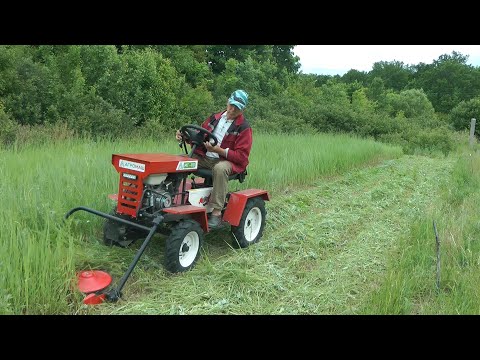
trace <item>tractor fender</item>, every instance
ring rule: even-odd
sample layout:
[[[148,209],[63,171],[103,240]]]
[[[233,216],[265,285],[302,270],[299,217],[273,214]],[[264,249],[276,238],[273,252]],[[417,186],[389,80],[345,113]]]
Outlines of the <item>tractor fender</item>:
[[[180,206],[176,206],[162,209],[163,213],[175,215],[185,215],[191,218],[199,223],[204,231],[204,232],[208,232],[208,222],[206,212],[206,208],[190,205],[182,205]]]
[[[233,226],[238,226],[248,199],[256,197],[260,197],[264,200],[269,201],[269,196],[267,191],[258,189],[248,189],[231,193],[228,202],[226,209],[223,216],[223,220],[228,222]]]

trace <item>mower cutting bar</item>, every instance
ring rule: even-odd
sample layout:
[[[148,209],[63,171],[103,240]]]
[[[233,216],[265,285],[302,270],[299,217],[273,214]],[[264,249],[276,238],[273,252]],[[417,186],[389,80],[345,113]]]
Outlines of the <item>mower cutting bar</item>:
[[[126,272],[120,280],[116,288],[113,288],[105,294],[108,301],[112,302],[116,302],[122,295],[121,291],[132,272],[146,248],[156,231],[158,227],[162,222],[164,218],[161,214],[153,220],[153,226],[150,228],[146,228],[150,231],[140,248],[137,252],[132,262]]]
[[[126,272],[120,280],[117,286],[108,291],[104,290],[96,292],[94,295],[90,294],[86,299],[87,300],[86,304],[96,304],[100,303],[105,299],[112,302],[117,301],[122,295],[121,291],[146,248],[156,231],[159,225],[163,222],[164,218],[162,215],[157,215],[153,221],[153,226],[149,228],[121,218],[82,206],[74,208],[67,212],[64,218],[65,220],[76,211],[82,210],[112,220],[117,221],[149,232],[147,236],[140,248],[137,252],[132,262]]]
[[[123,219],[117,217],[112,215],[108,214],[89,208],[81,206],[82,207],[78,207],[74,208],[67,212],[64,218],[65,220],[71,215],[75,212],[81,210],[92,213],[99,216],[112,220],[126,224],[145,231],[150,232],[151,228]]]

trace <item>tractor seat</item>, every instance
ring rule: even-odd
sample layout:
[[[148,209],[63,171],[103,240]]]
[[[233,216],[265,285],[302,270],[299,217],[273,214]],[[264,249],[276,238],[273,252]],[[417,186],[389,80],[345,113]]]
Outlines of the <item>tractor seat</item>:
[[[212,177],[212,170],[201,168],[202,169],[197,169],[193,174],[197,176],[201,177],[207,180],[211,181]],[[229,181],[232,180],[237,180],[241,183],[243,183],[247,174],[247,170],[243,171],[245,172],[233,174],[229,176]]]

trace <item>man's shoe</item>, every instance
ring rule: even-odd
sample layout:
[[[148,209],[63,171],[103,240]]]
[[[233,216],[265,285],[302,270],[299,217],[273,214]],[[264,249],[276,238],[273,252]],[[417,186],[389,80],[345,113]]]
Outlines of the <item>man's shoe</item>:
[[[219,226],[222,222],[221,216],[219,216],[211,215],[209,221],[208,219],[208,224],[209,228],[214,228]]]

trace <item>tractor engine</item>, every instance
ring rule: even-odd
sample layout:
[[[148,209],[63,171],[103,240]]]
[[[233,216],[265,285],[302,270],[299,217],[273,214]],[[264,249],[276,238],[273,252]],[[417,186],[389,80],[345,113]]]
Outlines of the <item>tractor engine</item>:
[[[149,213],[153,213],[165,208],[172,207],[173,199],[177,192],[179,181],[177,177],[172,174],[172,176],[165,174],[153,174],[144,179],[144,192],[142,204],[142,208],[147,209]]]
[[[143,179],[143,189],[141,193],[141,203],[139,204],[138,217],[145,220],[149,218],[162,209],[172,206],[173,200],[176,194],[179,184],[181,181],[176,174],[169,174],[164,173],[160,174],[152,174]],[[107,220],[104,225],[104,243],[108,245],[117,245],[122,247],[126,247],[144,233],[128,225],[122,224],[111,220]],[[125,181],[123,183],[123,201],[133,202],[138,191],[134,191],[142,182],[136,183]],[[116,213],[116,216],[127,220],[131,220],[130,215],[123,213]],[[122,173],[123,178],[133,177],[134,175],[127,173]],[[132,197],[126,195],[130,193]]]
[[[165,190],[163,184],[155,187],[150,185],[146,185],[145,190],[145,194],[143,202],[142,207],[149,207],[155,211],[161,210],[161,209],[170,207],[172,203],[172,194]]]

